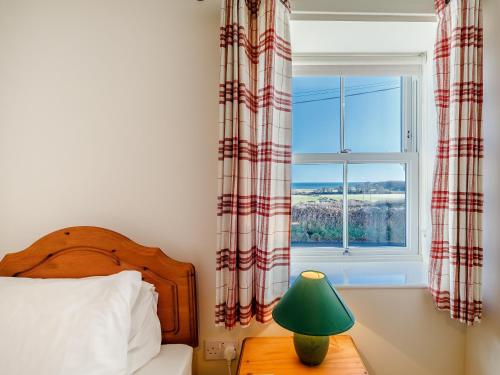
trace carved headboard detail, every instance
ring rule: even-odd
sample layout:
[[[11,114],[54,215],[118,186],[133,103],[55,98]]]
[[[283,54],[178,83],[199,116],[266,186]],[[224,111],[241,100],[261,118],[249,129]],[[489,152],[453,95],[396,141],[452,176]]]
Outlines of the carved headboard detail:
[[[163,343],[182,343],[196,347],[198,343],[198,332],[195,271],[193,264],[172,260],[158,248],[145,247],[134,242],[121,234],[106,229],[95,227],[71,227],[48,234],[23,251],[7,254],[0,263],[0,276],[40,278],[77,278],[109,275],[125,270],[136,270],[142,273],[143,280],[154,284],[159,295],[158,314],[161,323]]]

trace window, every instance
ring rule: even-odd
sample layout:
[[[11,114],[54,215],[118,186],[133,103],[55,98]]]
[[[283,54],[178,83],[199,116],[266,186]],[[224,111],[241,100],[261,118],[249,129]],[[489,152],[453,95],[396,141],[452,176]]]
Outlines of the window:
[[[350,66],[325,63],[325,59],[307,57],[304,65],[298,56],[298,67],[294,66],[293,94],[292,238],[292,250],[295,254],[310,255],[409,255],[418,253],[418,167],[417,136],[419,113],[419,64],[401,66],[397,64],[371,66],[367,61]]]

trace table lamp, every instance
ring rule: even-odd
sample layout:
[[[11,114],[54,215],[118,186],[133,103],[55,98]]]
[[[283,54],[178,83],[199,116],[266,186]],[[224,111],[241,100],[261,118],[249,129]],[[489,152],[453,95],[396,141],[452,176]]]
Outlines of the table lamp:
[[[294,333],[294,344],[295,350],[301,362],[306,365],[311,366],[319,365],[324,359],[329,349],[329,336],[344,332],[351,328],[355,321],[352,313],[329,282],[325,274],[317,271],[304,271],[288,290],[272,312],[273,318],[279,325]]]

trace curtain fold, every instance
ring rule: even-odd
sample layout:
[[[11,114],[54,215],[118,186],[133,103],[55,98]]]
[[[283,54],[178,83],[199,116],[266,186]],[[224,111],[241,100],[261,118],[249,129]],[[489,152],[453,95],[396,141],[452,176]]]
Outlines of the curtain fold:
[[[218,177],[218,247],[216,257],[216,294],[215,323],[232,329],[238,322],[243,326],[247,326],[254,315],[259,322],[269,322],[272,309],[289,286],[291,192],[291,53],[289,27],[290,6],[288,0],[222,0],[220,36],[221,61],[220,70]]]
[[[431,208],[432,220],[432,242],[430,255],[429,286],[437,309],[449,310],[452,318],[471,325],[481,319],[482,302],[481,297],[481,274],[483,257],[482,238],[482,223],[483,201],[482,174],[483,144],[482,129],[483,75],[483,43],[481,0],[434,0],[438,19],[438,28],[435,46],[435,96],[438,118],[438,143]]]

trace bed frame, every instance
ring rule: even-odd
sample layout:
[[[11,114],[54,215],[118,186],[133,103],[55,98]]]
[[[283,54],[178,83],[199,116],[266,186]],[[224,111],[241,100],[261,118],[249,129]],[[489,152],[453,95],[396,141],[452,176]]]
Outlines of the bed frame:
[[[136,270],[142,273],[143,280],[154,284],[159,295],[158,308],[158,315],[161,323],[163,343],[180,343],[189,345],[194,347],[198,346],[198,330],[196,296],[195,268],[192,264],[179,262],[170,258],[159,249],[142,246],[120,234],[106,229],[86,226],[62,229],[45,236],[23,251],[7,254],[0,263],[0,276],[39,278],[78,278],[109,275],[125,270]]]

